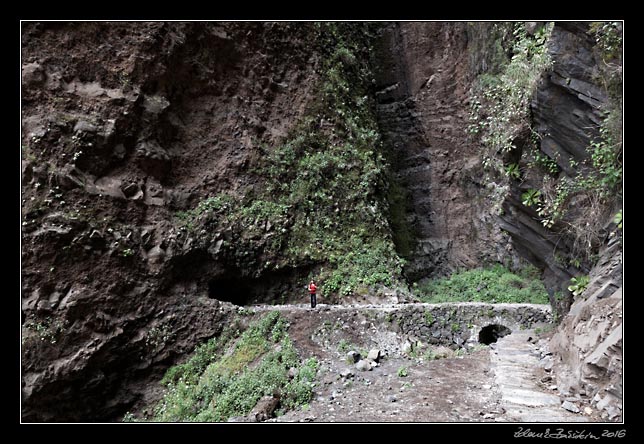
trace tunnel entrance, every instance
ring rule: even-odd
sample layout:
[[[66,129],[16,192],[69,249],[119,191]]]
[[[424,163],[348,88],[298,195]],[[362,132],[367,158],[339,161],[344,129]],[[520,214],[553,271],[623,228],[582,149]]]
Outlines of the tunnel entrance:
[[[511,333],[510,329],[502,325],[496,324],[491,324],[483,327],[479,333],[478,340],[479,343],[487,345],[497,342],[498,339],[507,335]]]
[[[209,276],[207,282],[208,298],[232,303],[241,306],[256,304],[276,304],[299,303],[308,301],[308,293],[306,289],[306,285],[310,279],[312,267],[301,267],[297,268],[285,267],[285,268],[267,273],[259,277],[245,275],[238,269],[229,269],[215,276]]]
[[[220,279],[213,279],[208,282],[208,298],[230,302],[236,305],[245,305],[251,302],[253,290],[249,285],[245,285],[243,279],[227,278]]]

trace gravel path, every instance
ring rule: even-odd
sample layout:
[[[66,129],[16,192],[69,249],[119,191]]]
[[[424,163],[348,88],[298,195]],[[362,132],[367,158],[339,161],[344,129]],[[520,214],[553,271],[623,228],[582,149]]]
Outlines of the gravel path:
[[[481,302],[449,302],[445,303],[412,303],[398,304],[394,303],[388,304],[353,304],[339,305],[318,303],[316,309],[311,309],[310,304],[271,305],[250,305],[243,308],[255,311],[341,311],[362,310],[369,309],[374,310],[391,311],[414,307],[424,307],[428,308],[445,306],[456,307],[466,306],[475,307],[479,307],[483,309],[490,307],[494,307],[498,309],[524,307],[530,307],[550,312],[552,308],[547,304],[521,304],[499,303],[494,304]]]

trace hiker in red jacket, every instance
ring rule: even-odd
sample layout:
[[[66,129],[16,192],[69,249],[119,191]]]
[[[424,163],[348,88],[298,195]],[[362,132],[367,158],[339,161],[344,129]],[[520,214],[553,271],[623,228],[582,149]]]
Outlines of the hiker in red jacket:
[[[311,300],[311,308],[315,308],[316,304],[316,295],[317,287],[314,281],[312,280],[311,280],[308,286],[308,290],[310,294]]]

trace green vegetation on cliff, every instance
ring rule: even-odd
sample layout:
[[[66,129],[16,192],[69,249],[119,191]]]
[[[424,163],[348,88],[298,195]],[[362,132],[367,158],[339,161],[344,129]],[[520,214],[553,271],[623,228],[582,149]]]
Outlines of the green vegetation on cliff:
[[[225,421],[231,417],[248,415],[262,396],[279,395],[280,401],[279,408],[281,412],[307,404],[311,400],[313,383],[317,370],[317,362],[313,357],[301,363],[287,332],[288,325],[278,312],[270,312],[254,322],[240,335],[232,329],[218,339],[214,338],[196,348],[193,354],[185,363],[174,366],[167,370],[162,382],[167,388],[163,398],[157,405],[151,418],[136,418],[132,415],[126,415],[125,421],[140,420],[170,422],[216,422]],[[296,369],[291,378],[288,371],[292,368]]]
[[[589,27],[588,33],[595,38],[594,54],[598,61],[594,81],[601,86],[608,98],[599,109],[603,119],[596,128],[588,128],[597,132],[586,149],[588,157],[580,162],[570,161],[576,172],[571,176],[543,177],[543,198],[534,205],[540,216],[543,225],[550,228],[558,223],[562,226],[561,230],[573,239],[573,256],[578,259],[593,262],[604,234],[604,226],[615,214],[622,198],[622,158],[623,154],[622,129],[622,35],[617,22],[593,22]]]
[[[550,67],[551,63],[546,44],[552,29],[552,23],[544,26],[532,35],[527,33],[523,23],[515,23],[512,28],[513,44],[511,58],[504,63],[503,58],[495,61],[504,67],[497,73],[484,73],[480,75],[473,94],[470,132],[481,135],[484,151],[482,156],[484,168],[495,168],[500,172],[504,171],[503,156],[518,149],[517,144],[523,142],[525,129],[530,126],[529,104],[542,73]]]
[[[262,161],[254,170],[264,184],[264,188],[237,201],[224,194],[206,200],[193,210],[178,215],[185,225],[194,230],[205,230],[206,235],[218,226],[233,226],[234,238],[221,243],[222,251],[229,251],[239,269],[255,269],[258,275],[265,271],[289,267],[314,266],[324,294],[334,293],[345,295],[380,286],[401,285],[403,260],[397,254],[388,221],[386,162],[381,152],[382,146],[374,112],[374,103],[370,90],[372,83],[370,48],[375,29],[373,24],[320,23],[313,25],[313,43],[321,55],[319,87],[315,98],[303,119],[279,146],[261,146]]]
[[[424,302],[436,303],[443,302],[462,302],[515,303],[525,303],[548,304],[548,295],[542,282],[539,278],[539,271],[533,267],[529,267],[518,273],[513,273],[499,264],[488,268],[480,268],[456,273],[446,278],[436,279],[420,285],[418,289],[420,299]]]
[[[543,74],[553,66],[547,47],[554,24],[549,23],[527,31],[525,22],[519,22],[512,24],[494,24],[490,46],[495,48],[490,59],[495,62],[481,73],[472,91],[470,132],[480,138],[482,146],[481,159],[486,171],[486,180],[505,192],[498,193],[497,209],[501,212],[501,203],[513,186],[521,191],[523,205],[534,208],[543,226],[569,239],[572,246],[567,254],[569,263],[590,265],[598,250],[603,234],[603,228],[619,209],[622,185],[622,46],[621,25],[617,22],[594,22],[589,25],[587,33],[595,39],[594,54],[596,65],[592,82],[603,90],[608,99],[594,99],[593,105],[602,115],[602,121],[595,127],[584,128],[590,138],[585,154],[564,154],[551,147],[542,152],[541,139],[550,135],[542,130],[536,131],[532,126],[531,101]],[[564,78],[566,88],[576,79]],[[566,73],[564,69],[554,75],[560,77]],[[576,89],[570,86],[571,94],[577,94]],[[590,79],[579,80],[588,83]]]

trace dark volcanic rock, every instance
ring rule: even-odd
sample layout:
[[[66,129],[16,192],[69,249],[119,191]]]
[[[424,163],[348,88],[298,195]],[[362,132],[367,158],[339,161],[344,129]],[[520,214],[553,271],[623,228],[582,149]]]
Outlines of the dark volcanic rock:
[[[46,77],[43,69],[41,65],[36,62],[25,64],[22,67],[22,84],[24,88],[28,88],[37,87],[41,85],[45,81]]]
[[[588,23],[563,22],[555,24],[548,47],[553,63],[553,67],[538,86],[531,104],[531,108],[535,129],[540,135],[540,150],[558,165],[562,175],[574,177],[578,170],[572,166],[581,164],[589,158],[588,146],[598,136],[602,110],[608,102],[608,97],[599,83],[597,72],[598,61],[593,53],[593,39],[588,35]],[[544,270],[543,278],[551,296],[551,302],[561,313],[565,313],[572,301],[568,296],[561,302],[556,302],[552,296],[556,291],[566,295],[570,279],[583,272],[556,260],[555,253],[565,255],[572,251],[573,241],[567,236],[545,228],[536,220],[540,219],[535,211],[521,204],[521,193],[531,187],[539,189],[542,185],[542,176],[528,179],[520,188],[515,184],[503,205],[504,213],[498,219],[501,227],[511,235],[514,247],[522,257]]]
[[[176,221],[175,215],[222,191],[241,196],[259,184],[251,171],[261,162],[256,145],[275,146],[300,119],[313,97],[317,56],[310,47],[311,25],[282,23],[36,22],[22,26],[23,145],[22,320],[22,421],[100,421],[120,419],[126,411],[160,396],[157,382],[167,368],[200,343],[222,331],[230,307],[209,296],[233,288],[249,297],[238,284],[246,278],[219,254],[208,255],[208,244],[196,242]],[[277,292],[286,294],[284,281],[302,271],[284,268],[281,275],[252,282],[267,299]],[[233,232],[213,233],[213,246],[232,240]],[[276,88],[257,88],[262,77],[278,79]]]
[[[280,147],[308,111],[319,105],[320,55],[313,51],[310,37],[319,31],[312,23],[214,22],[49,22],[23,24],[22,42],[22,224],[22,421],[118,421],[125,412],[160,398],[158,382],[166,370],[203,341],[221,332],[233,305],[276,300],[277,294],[302,299],[290,284],[310,278],[312,264],[283,264],[275,271],[262,272],[264,245],[275,240],[276,224],[263,223],[248,242],[254,258],[240,258],[231,246],[241,235],[229,226],[191,232],[184,223],[189,209],[223,192],[234,197],[251,196],[264,185],[255,173],[266,161],[265,147]],[[474,41],[467,36],[468,24],[455,22],[384,23],[375,57],[378,68],[371,93],[392,170],[391,220],[400,254],[410,259],[405,274],[414,281],[492,262],[514,262],[523,257],[543,268],[552,288],[561,287],[575,272],[555,263],[552,249],[568,247],[534,220],[534,212],[520,204],[520,189],[511,190],[500,225],[482,192],[488,184],[483,183],[479,147],[467,134],[470,86],[484,61],[472,54]],[[594,79],[594,62],[586,24],[556,24],[550,49],[556,64],[533,98],[532,111],[542,138],[541,151],[555,158],[564,173],[572,174],[570,162],[583,160],[604,97]],[[420,311],[391,325],[400,334],[458,348],[471,339],[467,323],[483,328],[491,319],[465,318],[458,328],[436,322],[429,326]],[[613,336],[583,364],[611,373],[622,342]],[[612,382],[598,390],[597,406],[613,417],[622,388]],[[593,283],[593,299],[614,304],[618,279]],[[277,402],[271,397],[253,419],[270,418]],[[549,320],[549,313],[535,313],[534,318],[517,321],[521,326]],[[339,58],[346,69],[355,69],[354,61],[346,53]],[[361,360],[357,365],[364,371],[372,370],[371,361]]]
[[[406,191],[392,196],[393,226],[399,252],[409,260],[404,272],[411,281],[448,274],[456,269],[475,267],[482,263],[508,260],[510,238],[500,231],[492,216],[492,208],[480,199],[482,171],[479,156],[479,148],[467,133],[469,114],[469,94],[474,68],[469,54],[473,51],[467,37],[467,24],[456,22],[404,22],[385,24],[377,50],[376,81],[377,114],[384,141],[391,159],[393,181]]]
[[[260,399],[256,405],[252,410],[249,417],[254,418],[257,422],[261,422],[271,418],[273,414],[279,403],[279,398],[274,396],[265,396]]]
[[[572,176],[577,172],[570,165],[571,160],[580,163],[589,157],[587,148],[594,137],[598,136],[598,126],[601,121],[601,108],[607,101],[606,93],[597,83],[597,64],[592,51],[593,41],[585,31],[576,28],[568,29],[556,23],[548,48],[554,63],[552,71],[538,88],[531,106],[536,129],[542,135],[541,150],[557,163],[565,173]]]

